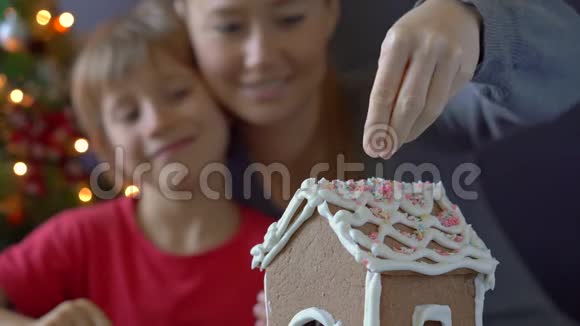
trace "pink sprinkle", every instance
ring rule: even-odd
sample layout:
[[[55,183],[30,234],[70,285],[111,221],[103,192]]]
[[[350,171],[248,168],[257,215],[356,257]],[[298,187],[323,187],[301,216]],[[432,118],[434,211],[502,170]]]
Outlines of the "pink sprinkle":
[[[384,184],[379,190],[382,195],[386,195],[392,192],[392,188],[391,188],[390,184]]]
[[[449,253],[440,249],[435,249],[435,251],[439,254],[443,256],[448,256],[449,254]]]
[[[378,237],[378,233],[376,232],[372,232],[369,236],[371,240],[376,241]]]
[[[456,242],[461,242],[465,239],[461,236],[457,236],[455,239]]]
[[[455,212],[458,208],[458,206],[454,204],[455,205],[452,205],[453,210],[455,210]]]
[[[443,222],[443,225],[447,227],[456,226],[460,224],[460,221],[458,217],[454,216],[451,217],[447,219]]]
[[[368,259],[365,258],[361,260],[361,263],[366,267],[368,267],[369,263]]]

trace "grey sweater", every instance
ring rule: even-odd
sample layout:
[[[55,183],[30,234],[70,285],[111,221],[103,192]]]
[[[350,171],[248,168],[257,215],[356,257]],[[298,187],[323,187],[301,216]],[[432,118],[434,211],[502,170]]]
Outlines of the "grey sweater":
[[[580,17],[576,11],[564,1],[558,0],[460,0],[476,7],[483,19],[482,41],[480,62],[472,82],[449,102],[438,124],[449,130],[454,130],[459,135],[467,137],[465,141],[468,145],[477,146],[489,140],[499,138],[514,127],[529,125],[555,118],[563,112],[574,106],[580,99],[580,25]],[[420,0],[417,5],[425,1]]]

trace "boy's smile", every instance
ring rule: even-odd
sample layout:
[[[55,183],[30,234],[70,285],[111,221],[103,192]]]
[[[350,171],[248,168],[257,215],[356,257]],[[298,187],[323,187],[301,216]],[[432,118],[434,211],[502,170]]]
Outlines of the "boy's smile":
[[[193,67],[186,66],[167,55],[158,54],[150,58],[150,63],[140,65],[128,74],[124,81],[107,89],[103,103],[103,117],[106,134],[113,147],[122,147],[125,157],[123,165],[124,172],[130,175],[139,169],[141,163],[151,163],[153,179],[148,181],[155,183],[164,182],[164,168],[173,163],[180,163],[186,167],[190,182],[197,179],[205,166],[210,163],[225,161],[229,137],[229,127],[224,114],[210,96]]]
[[[154,151],[150,156],[149,154],[149,159],[152,160],[163,157],[171,156],[173,152],[179,151],[185,149],[189,147],[197,140],[198,136],[197,134],[192,134],[194,135],[186,136],[181,138],[163,145],[158,149]]]

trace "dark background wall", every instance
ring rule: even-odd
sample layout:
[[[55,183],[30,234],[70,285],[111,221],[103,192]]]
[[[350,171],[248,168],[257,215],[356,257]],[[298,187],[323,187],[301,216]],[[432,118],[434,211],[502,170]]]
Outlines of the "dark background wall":
[[[376,64],[381,42],[390,26],[402,15],[411,8],[415,2],[414,0],[342,0],[342,19],[338,29],[334,52],[337,64],[343,69],[348,70],[372,67]],[[129,8],[140,0],[60,0],[61,9],[73,12],[76,17],[75,31],[80,34],[90,31],[97,23]],[[568,0],[576,9],[580,11],[580,0]]]
[[[64,11],[71,11],[75,16],[75,23],[74,30],[78,33],[84,33],[93,29],[96,24],[130,8],[132,6],[140,0],[58,0],[60,8]]]

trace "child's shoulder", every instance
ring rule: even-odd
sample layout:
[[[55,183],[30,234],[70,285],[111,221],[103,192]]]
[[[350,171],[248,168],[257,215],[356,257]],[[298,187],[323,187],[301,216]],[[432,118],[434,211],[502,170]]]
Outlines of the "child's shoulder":
[[[11,259],[11,257],[29,257],[41,259],[51,259],[55,257],[82,257],[86,252],[87,248],[100,248],[94,243],[103,244],[102,239],[120,234],[124,229],[125,222],[123,216],[131,207],[131,201],[127,199],[117,199],[88,206],[67,209],[53,216],[37,227],[19,243],[12,246],[0,255],[0,259]],[[37,263],[44,263],[44,260]]]
[[[94,230],[99,227],[104,227],[111,228],[123,222],[123,216],[131,212],[133,204],[129,198],[120,198],[109,200],[86,206],[71,208],[65,210],[57,214],[51,218],[39,228],[48,229],[59,229],[66,232],[85,232],[88,230]]]

